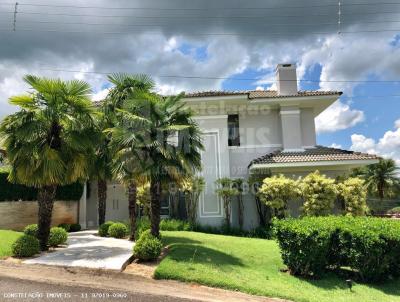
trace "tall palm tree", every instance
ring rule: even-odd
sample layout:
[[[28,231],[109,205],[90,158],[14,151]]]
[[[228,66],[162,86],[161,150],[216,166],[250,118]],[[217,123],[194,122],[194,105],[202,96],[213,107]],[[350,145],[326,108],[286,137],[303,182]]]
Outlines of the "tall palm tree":
[[[110,91],[104,103],[104,113],[111,117],[109,124],[110,131],[106,132],[110,136],[111,144],[115,152],[113,163],[113,170],[115,177],[127,187],[128,197],[130,224],[130,240],[135,240],[136,228],[135,230],[137,210],[137,186],[145,182],[145,178],[141,173],[140,166],[137,161],[135,155],[136,145],[124,137],[135,137],[135,134],[141,130],[144,120],[136,115],[135,100],[151,94],[150,92],[155,86],[154,81],[146,75],[131,75],[122,73],[114,74],[108,76],[109,81],[115,86]],[[130,105],[126,105],[129,99]]]
[[[395,161],[391,159],[380,159],[377,164],[373,164],[368,166],[363,169],[359,169],[354,172],[355,173],[366,181],[366,185],[371,192],[377,194],[380,199],[382,199],[390,193],[399,183],[399,179],[398,172],[399,169],[396,165]]]
[[[155,236],[159,236],[159,230],[162,187],[168,187],[169,182],[175,183],[201,169],[201,157],[200,152],[203,148],[200,129],[197,124],[192,118],[192,112],[184,108],[183,94],[164,98],[154,95],[145,99],[138,115],[147,119],[145,137],[141,137],[140,150],[138,154],[142,159],[142,169],[146,174],[150,182],[151,208],[151,233]]]
[[[98,206],[98,222],[99,226],[104,224],[106,215],[107,186],[108,181],[112,180],[112,171],[111,167],[112,161],[112,156],[110,148],[110,140],[104,132],[109,126],[109,122],[105,114],[100,114],[96,120],[96,130],[98,144],[95,153],[95,158],[93,168],[92,177],[97,180]],[[103,107],[102,105],[99,110],[102,111]]]
[[[39,206],[38,223],[38,236],[42,250],[46,250],[52,215],[53,205],[57,187],[79,181],[86,181],[91,165],[90,161],[93,157],[94,147],[93,134],[94,124],[92,115],[93,110],[89,95],[91,91],[90,86],[85,82],[76,80],[68,81],[63,81],[59,79],[49,79],[28,75],[23,78],[33,89],[31,93],[10,98],[10,104],[20,106],[21,110],[5,118],[0,126],[0,133],[4,138],[4,145],[11,168],[9,179],[12,182],[38,188],[38,202]]]

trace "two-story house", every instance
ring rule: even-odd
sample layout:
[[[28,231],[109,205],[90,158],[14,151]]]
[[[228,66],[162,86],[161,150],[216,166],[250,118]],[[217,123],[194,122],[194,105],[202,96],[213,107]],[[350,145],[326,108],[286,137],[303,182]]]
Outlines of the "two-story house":
[[[305,175],[317,169],[331,177],[347,173],[353,168],[377,162],[377,156],[320,146],[316,145],[315,117],[340,98],[341,92],[333,91],[298,91],[295,64],[279,64],[276,70],[276,80],[277,90],[245,91],[213,91],[190,93],[185,96],[186,103],[196,114],[195,118],[203,132],[205,150],[202,154],[203,167],[202,174],[206,182],[206,188],[199,201],[198,220],[200,224],[218,226],[222,224],[224,217],[222,202],[215,193],[215,181],[220,177],[242,178],[247,179],[251,173],[265,173],[266,168],[274,174],[282,173],[286,175],[296,177]],[[108,191],[107,212],[107,219],[128,219],[127,200],[123,187],[117,184],[111,184]],[[251,192],[244,193],[244,223],[247,228],[256,227],[258,223],[256,204]],[[92,185],[91,193],[86,205],[86,219],[89,227],[97,223],[97,197],[96,186]],[[237,222],[237,207],[233,203],[231,216],[233,225]],[[165,204],[166,212],[169,206]]]

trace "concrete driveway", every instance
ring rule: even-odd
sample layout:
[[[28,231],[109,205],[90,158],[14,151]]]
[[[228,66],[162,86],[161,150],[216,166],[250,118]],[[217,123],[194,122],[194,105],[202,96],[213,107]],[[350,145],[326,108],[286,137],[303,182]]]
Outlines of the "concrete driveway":
[[[133,243],[127,240],[121,239],[107,238],[96,236],[97,231],[95,230],[70,233],[67,243],[67,247],[44,253],[40,256],[36,258],[25,260],[24,263],[29,264],[38,264],[64,266],[94,268],[116,270],[121,270],[126,261],[132,256]]]

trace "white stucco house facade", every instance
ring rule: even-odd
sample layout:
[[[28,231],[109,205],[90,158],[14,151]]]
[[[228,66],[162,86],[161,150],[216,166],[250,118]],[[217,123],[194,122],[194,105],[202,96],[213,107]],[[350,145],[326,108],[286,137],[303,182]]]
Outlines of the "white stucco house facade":
[[[274,174],[282,173],[294,177],[303,176],[317,169],[331,177],[347,173],[353,168],[378,162],[378,158],[373,155],[319,146],[316,142],[315,118],[338,99],[342,93],[335,91],[298,91],[295,64],[279,64],[276,70],[276,78],[277,90],[245,91],[209,91],[185,94],[185,104],[195,112],[195,118],[203,132],[203,141],[205,149],[202,153],[203,169],[201,173],[206,180],[206,188],[199,201],[198,220],[200,224],[218,226],[222,224],[224,218],[222,202],[215,194],[215,180],[221,177],[242,178],[247,179],[251,173],[263,173],[267,168]],[[127,199],[124,188],[116,183],[109,183],[106,220],[128,220],[128,210]],[[93,183],[90,187],[90,198],[81,200],[80,222],[88,227],[97,226],[97,186]],[[257,227],[259,223],[254,197],[249,191],[244,197],[245,212],[244,217],[244,224],[247,229]],[[237,225],[237,207],[234,202],[232,206],[232,225]],[[162,214],[168,215],[168,200],[166,200]]]

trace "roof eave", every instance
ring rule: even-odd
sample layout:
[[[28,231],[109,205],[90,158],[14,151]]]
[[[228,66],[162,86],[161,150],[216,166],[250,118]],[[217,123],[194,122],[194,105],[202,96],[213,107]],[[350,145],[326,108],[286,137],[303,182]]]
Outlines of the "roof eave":
[[[366,165],[375,164],[379,162],[378,158],[374,159],[369,159],[347,160],[343,160],[321,161],[310,161],[304,162],[282,163],[267,163],[251,164],[248,170],[266,169],[281,168],[304,167],[313,167],[336,166],[362,166]]]

